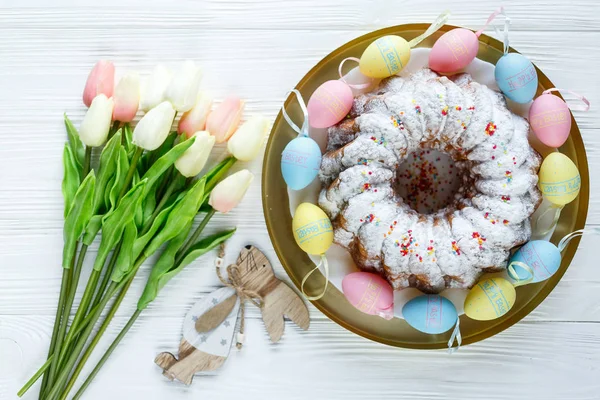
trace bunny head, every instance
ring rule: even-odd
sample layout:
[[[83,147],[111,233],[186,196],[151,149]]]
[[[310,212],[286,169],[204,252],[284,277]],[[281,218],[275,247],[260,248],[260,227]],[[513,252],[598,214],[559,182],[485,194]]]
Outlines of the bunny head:
[[[246,245],[241,251],[236,262],[237,269],[243,285],[249,290],[255,291],[262,295],[271,291],[273,286],[278,284],[279,280],[275,276],[271,264],[265,255],[255,247],[251,245]]]

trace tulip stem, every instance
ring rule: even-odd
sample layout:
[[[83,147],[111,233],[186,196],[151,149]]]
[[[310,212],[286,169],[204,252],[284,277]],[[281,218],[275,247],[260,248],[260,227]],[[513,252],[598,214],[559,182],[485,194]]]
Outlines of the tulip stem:
[[[48,357],[48,358],[44,364],[38,370],[27,382],[19,391],[17,394],[18,397],[22,397],[29,389],[49,367],[54,356],[53,354]]]
[[[69,285],[71,276],[70,272],[73,266],[72,264],[70,269],[63,268],[61,288],[57,308],[52,336],[47,359],[45,364],[46,368],[43,370],[39,370],[24,386],[19,393],[20,398],[50,365],[52,355],[55,349],[62,317],[66,296],[69,290]],[[45,374],[42,383],[42,391],[47,384],[48,380],[48,374]],[[73,256],[73,261],[76,259]]]
[[[76,264],[74,268],[72,268],[72,278],[69,287],[69,291],[67,296],[63,313],[60,323],[59,331],[55,347],[55,354],[62,354],[63,350],[63,341],[65,337],[68,321],[80,276],[82,264],[86,254],[88,246],[83,244]],[[59,357],[54,357],[51,364],[48,374],[49,376],[47,381],[50,386],[53,382],[53,378],[59,364]]]
[[[129,189],[129,186],[132,180],[137,167],[138,162],[143,153],[144,149],[140,147],[136,147],[136,149],[131,161],[130,165],[125,181],[125,185],[124,185],[118,198],[120,199],[126,194]]]
[[[102,311],[109,301],[119,290],[123,289],[119,297],[113,305],[100,329],[86,350],[86,353],[80,362],[82,363],[81,368],[94,349],[118,308],[133,280],[137,272],[147,257],[142,253],[135,263],[130,272],[124,276],[120,282],[112,281],[105,295],[102,299],[97,308],[92,309],[93,317],[80,337],[74,350],[70,355],[65,366],[60,373],[46,400],[51,400],[55,399],[65,384],[73,367],[90,335],[92,330]],[[69,394],[66,390],[62,395]]]
[[[99,287],[98,287],[95,298],[91,304],[91,307],[94,307],[99,304],[105,292],[109,282],[110,282],[110,278],[115,265],[118,258],[118,254],[120,250],[122,242],[119,243],[113,252],[110,262],[106,270]]]
[[[216,212],[215,208],[211,208],[205,216],[199,225],[194,232],[188,239],[182,248],[177,252],[174,265],[176,266],[179,265],[185,256],[186,252],[192,247],[212,217]]]

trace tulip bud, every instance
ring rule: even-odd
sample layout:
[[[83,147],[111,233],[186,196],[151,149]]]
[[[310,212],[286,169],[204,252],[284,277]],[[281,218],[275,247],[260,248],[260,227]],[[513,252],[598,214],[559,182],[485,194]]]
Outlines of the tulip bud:
[[[209,204],[216,210],[222,213],[226,213],[236,207],[242,199],[254,178],[254,176],[249,170],[242,170],[229,176],[215,186],[210,195]]]
[[[212,105],[212,97],[206,93],[201,92],[198,93],[195,105],[188,111],[184,113],[180,119],[178,126],[178,133],[181,134],[185,133],[188,138],[195,132],[201,131],[205,129],[206,121]]]
[[[209,115],[206,122],[206,128],[216,139],[216,143],[222,143],[228,140],[230,136],[234,133],[238,126],[241,118],[245,103],[236,97],[230,97],[226,99],[213,111]]]
[[[170,102],[164,101],[146,113],[139,122],[134,129],[132,142],[136,145],[148,151],[154,150],[161,145],[169,134],[175,115],[175,111]]]
[[[94,98],[100,94],[104,94],[108,98],[112,97],[114,89],[114,77],[115,69],[114,65],[111,61],[103,60],[99,60],[95,65],[91,71],[87,79],[83,94],[83,102],[89,108]]]
[[[175,162],[175,166],[182,175],[186,177],[194,177],[200,173],[207,161],[215,142],[215,138],[206,131],[199,131],[194,134],[195,140],[191,147],[188,148]]]
[[[109,133],[112,118],[114,104],[112,99],[107,98],[104,94],[100,94],[92,101],[90,106],[86,113],[80,126],[79,133],[81,140],[86,146],[95,147],[103,145],[106,141]]]
[[[176,111],[181,112],[189,111],[195,103],[202,77],[202,71],[193,61],[189,60],[183,63],[178,71],[173,77],[166,91],[166,99],[171,102]]]
[[[237,159],[241,161],[250,161],[258,155],[262,147],[265,138],[269,130],[269,120],[261,116],[255,116],[244,123],[233,135],[229,140],[227,146],[228,151]]]
[[[114,103],[113,120],[124,122],[131,122],[134,118],[138,110],[140,98],[140,85],[139,76],[135,73],[131,73],[121,78],[115,88],[113,99],[114,99]]]
[[[165,100],[165,93],[171,80],[171,74],[165,66],[161,65],[157,65],[154,69],[151,75],[144,79],[142,86],[141,84],[140,101],[140,109],[146,112],[155,107]]]

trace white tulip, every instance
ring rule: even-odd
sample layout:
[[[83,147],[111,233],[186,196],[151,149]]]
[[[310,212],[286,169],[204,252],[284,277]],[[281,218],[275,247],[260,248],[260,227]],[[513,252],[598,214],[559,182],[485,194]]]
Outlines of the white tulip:
[[[174,108],[179,112],[185,112],[191,109],[195,104],[202,76],[202,71],[193,61],[189,60],[183,63],[180,68],[173,77],[166,91],[166,99],[172,103]]]
[[[194,134],[195,141],[175,162],[175,166],[180,173],[186,177],[194,177],[200,173],[207,161],[215,142],[215,138],[210,135],[208,131],[199,131]]]
[[[101,146],[106,142],[109,132],[111,124],[114,104],[112,98],[108,98],[103,93],[94,98],[90,106],[85,115],[80,127],[79,132],[82,141],[86,146],[93,147]]]
[[[236,158],[241,161],[250,161],[258,155],[262,147],[265,138],[269,130],[270,123],[267,118],[260,116],[255,116],[250,119],[240,126],[238,129],[229,140],[227,146],[228,151]]]
[[[140,109],[147,112],[165,100],[165,94],[171,80],[171,73],[164,65],[157,65],[153,70],[151,75],[145,78],[141,86]]]
[[[154,150],[162,144],[170,132],[175,115],[175,111],[170,102],[164,101],[146,113],[135,127],[133,134],[132,142],[136,145],[148,151]]]
[[[222,213],[226,213],[237,206],[243,198],[246,192],[254,178],[254,176],[249,170],[242,170],[229,176],[215,186],[210,195],[209,204],[216,210]]]

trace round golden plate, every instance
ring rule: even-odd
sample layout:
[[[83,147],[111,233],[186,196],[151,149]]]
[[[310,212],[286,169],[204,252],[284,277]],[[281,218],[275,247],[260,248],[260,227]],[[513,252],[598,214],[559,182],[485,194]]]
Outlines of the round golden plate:
[[[281,174],[280,164],[283,148],[297,135],[284,121],[280,112],[274,124],[266,149],[262,181],[263,208],[270,237],[278,257],[295,285],[299,287],[302,279],[315,265],[295,243],[292,232],[292,222],[286,185]],[[450,332],[438,335],[429,335],[421,333],[409,326],[404,320],[396,318],[388,321],[376,316],[370,316],[355,309],[334,285],[330,285],[325,296],[312,303],[331,319],[345,328],[366,338],[392,346],[423,349],[446,348]],[[460,321],[463,344],[470,344],[490,337],[513,325],[532,311],[552,291],[571,263],[580,240],[575,238],[564,252],[561,266],[557,273],[545,282],[517,287],[517,300],[511,311],[501,318],[490,321],[475,321],[463,315]],[[331,79],[338,79],[338,65],[345,57],[358,57],[369,44],[379,37],[392,34],[399,35],[409,40],[424,32],[429,24],[406,24],[387,28],[372,32],[355,39],[330,53],[306,74],[296,86],[306,100],[320,84]],[[581,135],[577,125],[573,119],[570,138],[559,150],[575,161],[581,176],[581,190],[577,199],[565,207],[561,215],[558,226],[552,238],[554,243],[568,233],[584,227],[589,203],[589,175],[585,150]],[[502,55],[503,43],[485,35],[480,35],[478,58],[495,64]],[[302,115],[296,101],[288,99],[285,104],[286,110],[295,121],[301,121]],[[442,34],[457,27],[446,25],[422,43],[419,47],[431,47]],[[322,277],[309,279],[305,286],[306,293],[318,293],[324,282]],[[545,89],[554,87],[551,81],[536,67],[539,82],[537,96]]]

